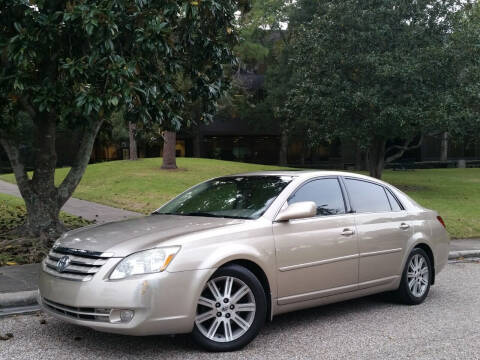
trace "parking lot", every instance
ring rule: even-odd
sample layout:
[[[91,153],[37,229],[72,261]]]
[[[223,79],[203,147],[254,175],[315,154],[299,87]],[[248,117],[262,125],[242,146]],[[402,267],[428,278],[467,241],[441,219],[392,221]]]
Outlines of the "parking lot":
[[[354,359],[480,359],[480,262],[450,263],[439,276],[424,304],[413,307],[396,304],[388,296],[380,295],[278,316],[264,328],[259,337],[243,350],[235,353],[213,354],[207,353],[198,348],[187,335],[174,336],[131,337],[100,333],[89,329],[71,325],[40,314],[11,317],[0,319],[0,334],[13,333],[13,338],[0,342],[0,359],[129,359],[133,358],[154,359]]]

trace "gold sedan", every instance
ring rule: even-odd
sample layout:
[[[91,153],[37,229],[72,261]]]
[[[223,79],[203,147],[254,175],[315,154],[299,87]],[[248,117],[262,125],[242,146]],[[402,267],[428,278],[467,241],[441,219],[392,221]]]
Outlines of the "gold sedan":
[[[283,171],[241,174],[212,179],[189,189],[160,208],[150,216],[74,230],[59,238],[42,265],[39,302],[48,313],[69,322],[112,333],[139,335],[191,333],[200,345],[211,351],[229,351],[241,348],[254,339],[264,324],[278,314],[386,291],[394,291],[402,302],[414,305],[424,301],[436,276],[448,260],[449,238],[442,219],[436,212],[423,208],[398,189],[384,182],[364,176],[343,172],[311,171]]]

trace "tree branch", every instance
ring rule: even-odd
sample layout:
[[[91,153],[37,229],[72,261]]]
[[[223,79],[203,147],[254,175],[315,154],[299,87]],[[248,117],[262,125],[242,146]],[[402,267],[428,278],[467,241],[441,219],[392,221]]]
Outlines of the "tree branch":
[[[60,207],[70,198],[78,185],[84,173],[89,161],[97,134],[104,120],[103,118],[100,118],[85,129],[82,135],[80,145],[73,165],[69,172],[58,188],[58,193],[57,200]]]
[[[385,162],[388,163],[397,159],[401,157],[407,151],[409,151],[418,148],[422,145],[424,137],[423,133],[419,139],[419,140],[416,145],[411,145],[412,140],[414,139],[406,140],[403,146],[399,145],[395,145],[390,147],[386,150],[386,153],[396,149],[400,151],[394,154],[387,157],[386,156]]]
[[[36,112],[34,108],[30,103],[28,98],[23,96],[19,96],[19,101],[24,110],[27,112],[32,119],[35,119],[36,115]]]
[[[0,136],[0,143],[3,147],[8,157],[14,173],[18,186],[23,198],[24,198],[32,193],[31,182],[29,178],[24,165],[21,159],[20,153],[17,145],[11,140]]]

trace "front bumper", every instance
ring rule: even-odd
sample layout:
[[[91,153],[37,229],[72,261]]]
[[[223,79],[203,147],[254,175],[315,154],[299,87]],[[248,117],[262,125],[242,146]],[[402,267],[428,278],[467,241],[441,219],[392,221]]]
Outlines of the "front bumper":
[[[123,280],[108,280],[108,274],[121,259],[111,258],[91,280],[83,282],[61,279],[41,271],[39,283],[39,303],[45,311],[53,316],[74,324],[90,327],[99,331],[131,335],[152,335],[186,333],[192,332],[193,327],[197,300],[206,282],[216,269],[211,269],[177,272],[171,273],[167,271],[160,273],[134,276]],[[133,319],[126,323],[113,323],[95,320],[95,317],[77,316],[73,309],[78,309],[83,312],[87,309],[110,309],[131,310],[135,312]],[[59,312],[47,304],[52,304],[71,311]]]

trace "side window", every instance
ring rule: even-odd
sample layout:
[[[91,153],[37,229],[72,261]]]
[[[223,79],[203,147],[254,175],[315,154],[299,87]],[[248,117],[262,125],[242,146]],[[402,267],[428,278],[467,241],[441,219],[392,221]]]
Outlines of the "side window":
[[[312,201],[316,203],[317,209],[317,216],[326,215],[345,214],[345,207],[342,192],[338,180],[331,178],[321,179],[311,181],[299,188],[288,201],[288,204],[305,201]]]
[[[391,193],[389,190],[385,189],[388,198],[392,209],[392,211],[401,211],[402,209],[400,205],[396,199]]]
[[[374,212],[388,212],[392,210],[383,187],[369,182],[358,180],[350,179],[346,178],[345,181],[352,204],[353,208],[357,213]]]

